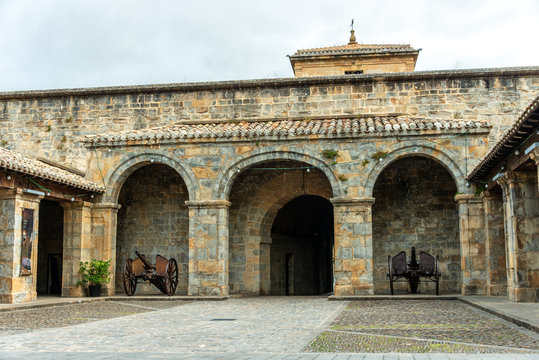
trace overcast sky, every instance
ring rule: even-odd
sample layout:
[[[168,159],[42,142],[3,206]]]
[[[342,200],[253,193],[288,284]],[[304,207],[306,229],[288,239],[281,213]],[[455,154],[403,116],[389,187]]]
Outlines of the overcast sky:
[[[539,66],[539,47],[536,40],[539,34],[539,0],[359,0],[349,1],[333,0],[199,1],[146,0],[0,0],[0,91],[224,80],[285,77],[293,76],[287,55],[304,48],[340,45],[348,42],[350,20],[354,18],[358,43],[407,43],[421,49],[416,70],[520,66]]]

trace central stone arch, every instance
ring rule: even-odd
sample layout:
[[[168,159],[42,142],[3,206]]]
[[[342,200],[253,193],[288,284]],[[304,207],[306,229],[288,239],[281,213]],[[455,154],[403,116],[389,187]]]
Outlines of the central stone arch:
[[[259,152],[238,161],[229,166],[227,170],[221,173],[216,179],[213,191],[213,198],[218,199],[226,200],[234,183],[235,179],[243,169],[264,162],[275,160],[289,160],[304,163],[306,167],[314,167],[323,172],[329,181],[333,193],[335,197],[339,197],[344,196],[344,190],[341,186],[335,174],[327,163],[311,154],[302,153],[293,151],[272,151],[270,152]]]
[[[229,211],[229,286],[231,294],[271,294],[271,263],[272,225],[280,209],[293,199],[306,195],[315,196],[326,199],[333,197],[333,191],[329,180],[321,169],[312,167],[305,163],[286,159],[257,162],[252,166],[245,168],[233,178],[235,182],[230,186],[229,199],[231,205]]]

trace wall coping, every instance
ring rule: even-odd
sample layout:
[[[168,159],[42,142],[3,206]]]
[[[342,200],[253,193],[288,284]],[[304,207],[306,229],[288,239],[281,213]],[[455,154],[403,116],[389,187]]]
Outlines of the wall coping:
[[[396,81],[411,81],[449,79],[459,79],[504,76],[511,77],[539,75],[539,66],[522,67],[486,68],[407,72],[333,76],[244,80],[199,82],[158,84],[100,87],[39,90],[16,91],[0,92],[0,100],[47,98],[74,96],[121,95],[149,93],[206,91],[225,90],[240,90],[254,88],[286,87],[337,84],[347,84],[354,85],[365,83]]]

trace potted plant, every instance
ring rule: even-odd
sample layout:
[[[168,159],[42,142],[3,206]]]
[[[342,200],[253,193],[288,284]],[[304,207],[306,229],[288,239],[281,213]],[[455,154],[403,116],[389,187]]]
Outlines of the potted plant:
[[[80,283],[84,284],[88,283],[89,293],[89,297],[98,297],[100,293],[102,283],[108,283],[110,280],[110,264],[111,260],[99,260],[93,259],[90,261],[80,262],[80,267],[79,272],[82,276]]]

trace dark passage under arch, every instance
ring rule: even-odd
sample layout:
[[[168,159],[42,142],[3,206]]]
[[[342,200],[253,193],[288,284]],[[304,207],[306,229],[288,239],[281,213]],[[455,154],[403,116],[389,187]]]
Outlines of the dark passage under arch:
[[[333,287],[333,206],[328,200],[318,196],[305,195],[296,198],[289,202],[278,211],[272,226],[272,241],[270,254],[271,280],[271,295],[316,295],[331,292]]]

